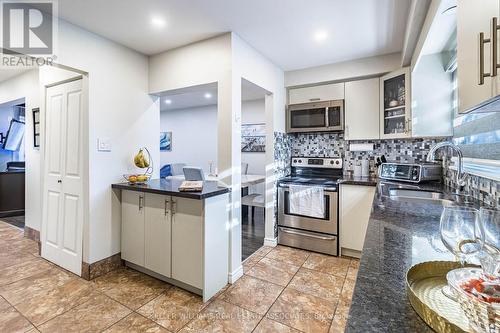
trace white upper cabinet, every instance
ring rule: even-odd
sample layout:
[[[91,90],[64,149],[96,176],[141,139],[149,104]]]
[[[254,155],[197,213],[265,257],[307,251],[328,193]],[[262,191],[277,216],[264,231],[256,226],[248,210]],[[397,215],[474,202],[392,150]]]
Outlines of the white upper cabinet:
[[[411,137],[411,108],[410,85],[410,69],[406,67],[390,73],[380,78],[380,139],[404,138]]]
[[[340,100],[344,100],[344,83],[338,83],[334,84],[321,85],[310,87],[289,89],[289,104],[296,104],[314,102],[321,101]]]
[[[459,112],[463,113],[468,111],[479,104],[499,94],[500,92],[497,87],[500,86],[497,81],[500,80],[498,73],[495,77],[492,54],[499,54],[498,52],[492,53],[492,44],[498,49],[499,40],[492,37],[498,34],[493,29],[493,18],[498,18],[500,15],[500,0],[459,0],[457,9],[457,49]],[[496,61],[498,63],[500,59]]]
[[[379,98],[380,94],[379,85],[379,77],[371,79],[347,82],[345,84],[345,131],[344,136],[346,140],[357,140],[380,139],[379,122]]]

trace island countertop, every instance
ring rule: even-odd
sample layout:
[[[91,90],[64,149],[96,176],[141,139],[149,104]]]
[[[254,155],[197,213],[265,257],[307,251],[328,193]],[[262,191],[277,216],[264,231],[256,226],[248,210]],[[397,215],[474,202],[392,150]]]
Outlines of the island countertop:
[[[124,183],[112,184],[112,188],[116,189],[125,190],[144,192],[188,198],[201,200],[230,192],[229,188],[219,186],[217,181],[204,181],[202,192],[187,192],[179,191],[179,187],[182,183],[182,180],[174,179],[153,179],[142,185],[136,184]]]
[[[409,268],[418,263],[435,260],[454,260],[454,256],[444,247],[440,238],[439,227],[440,217],[443,207],[435,203],[427,202],[410,203],[390,199],[387,195],[388,188],[403,186],[407,188],[413,188],[438,191],[448,194],[450,190],[437,183],[420,185],[408,185],[379,181],[376,192],[368,225],[357,278],[345,332],[433,332],[418,315],[413,309],[406,296],[406,274]]]

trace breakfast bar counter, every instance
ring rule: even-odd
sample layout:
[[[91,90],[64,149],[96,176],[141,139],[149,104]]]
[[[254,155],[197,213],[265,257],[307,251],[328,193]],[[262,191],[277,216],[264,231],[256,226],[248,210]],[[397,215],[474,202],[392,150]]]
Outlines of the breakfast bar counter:
[[[204,181],[202,192],[187,192],[179,191],[179,187],[184,180],[172,178],[170,179],[156,179],[148,181],[146,184],[137,184],[123,183],[113,184],[112,188],[116,189],[142,192],[149,193],[160,194],[193,199],[198,199],[200,200],[230,192],[229,188],[219,186],[217,181]]]
[[[440,238],[439,225],[442,206],[431,202],[414,202],[396,201],[386,195],[389,188],[404,186],[408,188],[438,191],[449,194],[450,190],[438,183],[419,185],[414,184],[408,185],[379,181],[377,187],[366,235],[358,274],[345,332],[433,332],[413,309],[406,295],[406,274],[409,268],[416,264],[427,261],[440,260],[454,260],[454,256],[444,247]]]
[[[144,185],[124,183],[111,185],[121,203],[121,257],[127,266],[198,294],[206,301],[222,289],[228,283],[229,233],[228,229],[229,221],[228,207],[229,203],[229,188],[220,187],[215,181],[204,181],[202,192],[183,192],[178,190],[183,180],[160,179],[147,181]]]

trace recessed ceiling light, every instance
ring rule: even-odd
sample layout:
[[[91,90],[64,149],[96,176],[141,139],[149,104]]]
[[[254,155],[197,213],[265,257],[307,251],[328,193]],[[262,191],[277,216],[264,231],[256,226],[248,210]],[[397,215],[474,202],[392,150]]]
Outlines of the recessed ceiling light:
[[[166,99],[165,102],[167,104],[172,104],[172,101],[170,99]]]
[[[318,42],[320,42],[324,41],[328,37],[328,33],[324,30],[319,30],[314,33],[314,40]]]
[[[205,93],[204,96],[207,100],[208,99],[212,98],[212,94],[208,93]]]
[[[166,26],[166,20],[160,17],[152,17],[151,22],[152,25],[159,28],[162,28]]]

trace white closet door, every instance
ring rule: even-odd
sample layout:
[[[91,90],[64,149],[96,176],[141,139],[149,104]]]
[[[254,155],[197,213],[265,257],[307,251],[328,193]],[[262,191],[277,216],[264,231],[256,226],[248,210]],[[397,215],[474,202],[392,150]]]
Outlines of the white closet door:
[[[46,129],[45,152],[42,234],[42,257],[76,274],[81,276],[82,252],[83,217],[83,118],[82,79],[48,88],[46,98]]]

